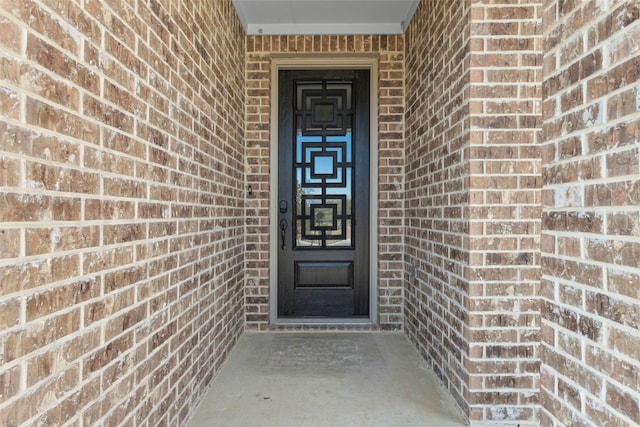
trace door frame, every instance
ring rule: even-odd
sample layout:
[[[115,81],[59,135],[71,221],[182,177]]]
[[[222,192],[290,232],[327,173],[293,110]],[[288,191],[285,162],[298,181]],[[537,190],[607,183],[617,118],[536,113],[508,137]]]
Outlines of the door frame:
[[[316,54],[282,55],[273,54],[271,59],[270,118],[270,173],[269,182],[270,186],[269,205],[270,230],[269,259],[270,275],[269,318],[272,325],[322,325],[377,324],[378,312],[378,243],[378,116],[378,55],[320,55]],[[277,309],[278,275],[278,193],[278,75],[279,71],[288,69],[364,69],[370,71],[370,195],[369,218],[370,222],[369,237],[369,318],[317,318],[301,319],[279,318]]]

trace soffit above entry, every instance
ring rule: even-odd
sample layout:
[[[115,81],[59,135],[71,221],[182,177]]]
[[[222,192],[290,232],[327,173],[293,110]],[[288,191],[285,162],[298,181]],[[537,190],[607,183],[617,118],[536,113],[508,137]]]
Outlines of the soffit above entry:
[[[250,35],[298,35],[321,34],[402,34],[408,26],[420,0],[232,0],[246,33]]]

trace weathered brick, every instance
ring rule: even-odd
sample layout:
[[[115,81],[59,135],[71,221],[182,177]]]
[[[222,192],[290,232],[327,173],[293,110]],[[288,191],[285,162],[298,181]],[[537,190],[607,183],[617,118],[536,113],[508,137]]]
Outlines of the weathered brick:
[[[107,322],[105,326],[105,340],[108,340],[121,334],[134,327],[139,322],[145,319],[147,312],[146,305],[142,305],[124,312],[118,313],[117,317]]]
[[[70,250],[80,248],[88,248],[98,246],[99,240],[99,228],[96,226],[93,227],[75,228],[50,228],[25,229],[25,251],[26,255],[44,254],[59,251]],[[78,211],[80,206],[77,206]]]
[[[636,208],[640,200],[637,104],[639,7],[636,1],[593,2],[542,0],[455,3],[422,1],[406,36],[245,36],[229,0],[196,6],[156,0],[136,5],[116,1],[80,3],[30,0],[1,6],[0,111],[5,120],[0,121],[0,221],[22,224],[4,228],[0,282],[2,293],[3,362],[13,367],[0,375],[4,419],[6,423],[181,425],[189,410],[184,401],[201,393],[243,326],[266,330],[269,320],[269,254],[270,58],[273,53],[375,53],[379,55],[378,133],[379,165],[379,325],[382,330],[405,328],[471,421],[505,423],[541,421],[542,425],[616,425],[638,420],[637,377],[638,237]],[[202,337],[196,351],[198,364],[176,364],[195,336]],[[68,291],[78,285],[91,288],[86,299]],[[243,197],[245,184],[252,184],[254,197]],[[32,384],[23,396],[16,384]],[[408,266],[418,268],[417,278],[410,277]],[[103,333],[110,344],[98,349]],[[197,319],[191,301],[203,312]],[[15,364],[24,357],[26,372]],[[536,342],[548,343],[540,353]],[[195,287],[193,298],[183,291]]]
[[[70,285],[62,286],[34,294],[26,298],[26,314],[28,320],[36,319],[62,310],[63,308],[71,306],[87,300],[99,295],[100,290],[96,285],[95,281],[86,280]]]
[[[79,255],[68,255],[55,258],[51,259],[51,263],[52,281],[59,281],[77,277],[80,270]],[[79,293],[83,291],[79,289]]]
[[[12,298],[14,299],[5,300],[0,302],[0,332],[8,328],[19,325],[20,322],[21,306],[22,303],[20,298]]]
[[[0,113],[5,120],[0,121],[0,187],[0,221],[20,224],[5,227],[0,253],[4,263],[0,271],[2,364],[14,364],[0,376],[4,421],[14,425],[41,422],[58,425],[92,424],[153,425],[149,400],[163,402],[158,420],[167,425],[185,423],[185,399],[193,399],[207,383],[198,379],[212,376],[242,328],[242,288],[238,286],[243,246],[244,143],[244,34],[231,2],[173,6],[165,2],[136,6],[115,2],[90,2],[85,5],[44,0],[33,0],[2,6],[0,43],[5,54],[0,59]],[[237,319],[200,344],[206,362],[179,366],[173,362],[161,378],[198,378],[192,385],[187,380],[180,395],[172,394],[165,379],[144,390],[133,387],[134,370],[158,344],[158,358],[149,360],[151,371],[165,370],[164,357],[175,361],[182,341],[209,334],[208,325],[233,318]],[[148,316],[169,306],[185,331],[171,345],[159,337],[172,336],[173,330],[151,322]],[[194,286],[199,299],[176,305],[178,286]],[[200,284],[196,263],[201,263],[202,271],[216,271],[217,293],[212,287],[213,277]],[[196,327],[194,315],[204,300],[215,301],[219,311],[204,310]],[[217,218],[238,218],[223,224],[228,234],[209,232]],[[196,245],[188,251],[169,244],[171,235],[177,245]],[[268,102],[260,117],[268,122]],[[207,219],[212,224],[193,220],[192,215]],[[24,370],[14,368],[20,359]],[[142,414],[139,423],[131,414]],[[22,394],[34,397],[30,404]]]
[[[553,356],[542,362],[551,366],[548,383],[572,384],[572,396],[579,393],[586,398],[578,400],[551,387],[545,397],[546,425],[570,422],[576,425],[626,425],[628,418],[637,423],[638,411],[637,394],[628,394],[624,388],[637,386],[637,379],[629,373],[637,363],[621,364],[619,354],[635,361],[637,354],[638,297],[636,284],[638,264],[637,217],[627,206],[637,206],[638,192],[637,111],[638,50],[629,47],[628,40],[636,32],[625,30],[638,20],[638,2],[615,1],[603,7],[595,2],[560,2],[560,15],[555,14],[553,2],[549,2],[543,21],[548,49],[546,53],[545,102],[557,109],[544,120],[543,135],[548,152],[544,186],[554,190],[554,196],[544,210],[543,230],[557,245],[543,247],[543,270],[552,291],[544,296],[547,301],[543,324],[548,320],[546,337],[565,336],[546,352]],[[585,189],[579,197],[569,197],[575,189]],[[567,355],[573,356],[572,363],[559,363]],[[584,347],[584,356],[576,351]],[[603,123],[604,117],[614,123]]]
[[[617,387],[613,384],[608,383],[606,390],[606,400],[607,404],[628,417],[633,422],[637,424],[640,423],[640,400],[637,395],[623,390]]]
[[[8,401],[8,399],[15,396],[19,393],[22,374],[21,369],[19,365],[15,365],[9,368],[5,369],[4,368],[2,373],[0,373],[0,396],[4,401]]]
[[[23,327],[13,332],[8,333],[5,337],[4,358],[5,363],[15,360],[29,354],[73,333],[79,331],[80,313],[80,309],[75,309],[49,318],[42,322],[30,323]]]
[[[0,258],[16,258],[20,256],[21,244],[21,233],[19,229],[0,229],[0,239],[2,239],[2,244],[0,247]]]

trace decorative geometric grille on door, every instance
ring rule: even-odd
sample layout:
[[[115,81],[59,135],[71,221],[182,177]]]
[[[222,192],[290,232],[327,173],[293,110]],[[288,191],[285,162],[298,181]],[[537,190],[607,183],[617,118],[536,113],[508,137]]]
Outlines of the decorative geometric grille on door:
[[[352,82],[344,81],[327,81],[296,83],[296,141],[294,150],[296,193],[295,224],[296,249],[329,248],[354,248],[354,207],[352,203],[354,191],[354,161],[352,125],[353,119]]]

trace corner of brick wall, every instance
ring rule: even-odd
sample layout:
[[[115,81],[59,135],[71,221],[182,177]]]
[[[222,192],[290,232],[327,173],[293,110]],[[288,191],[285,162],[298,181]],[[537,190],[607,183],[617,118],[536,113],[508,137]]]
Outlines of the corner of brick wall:
[[[469,70],[468,45],[470,32],[469,9],[461,2],[431,2],[421,1],[406,35],[407,54],[406,63],[406,182],[405,205],[406,225],[405,248],[405,322],[407,334],[451,394],[464,414],[468,416],[469,403],[465,392],[468,376],[464,362],[470,347],[466,338],[468,311],[468,280],[465,276],[470,254],[468,246],[469,162]]]
[[[540,159],[542,38],[541,33],[541,1],[519,1],[471,2],[469,8],[457,2],[422,2],[407,35],[407,159],[406,316],[408,333],[473,425],[536,425],[538,418],[540,315],[538,296],[540,263],[539,247],[541,226],[540,215],[541,163]]]
[[[247,184],[252,186],[254,193],[247,203],[247,259],[246,318],[247,329],[264,330],[269,328],[269,299],[274,298],[269,289],[269,238],[270,156],[270,121],[271,55],[284,53],[297,54],[369,54],[374,53],[379,55],[378,98],[378,132],[379,180],[377,190],[380,204],[371,207],[378,210],[378,257],[378,326],[383,330],[401,330],[403,325],[402,250],[404,153],[403,147],[404,89],[404,36],[396,35],[319,35],[309,36],[247,36],[246,74],[247,90]]]
[[[185,422],[243,328],[244,172],[244,35],[231,1],[181,2],[44,1],[4,1],[0,7],[0,222],[0,423],[4,425],[179,425]]]
[[[546,2],[543,18],[545,50],[544,63],[544,104],[542,280],[542,425],[619,426],[640,425],[640,211],[640,4],[637,0]]]

